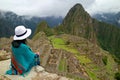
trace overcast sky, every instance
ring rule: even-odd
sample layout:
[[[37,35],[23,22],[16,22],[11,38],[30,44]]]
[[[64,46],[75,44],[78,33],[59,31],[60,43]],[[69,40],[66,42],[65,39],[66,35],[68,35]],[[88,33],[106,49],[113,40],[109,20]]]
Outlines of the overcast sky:
[[[81,3],[87,12],[91,14],[97,13],[108,12],[119,12],[120,10],[120,0],[0,0],[0,10],[11,11],[12,11],[19,15],[24,15],[39,16],[41,17],[46,16],[62,16],[64,17],[67,13],[71,7],[72,7],[77,3]]]

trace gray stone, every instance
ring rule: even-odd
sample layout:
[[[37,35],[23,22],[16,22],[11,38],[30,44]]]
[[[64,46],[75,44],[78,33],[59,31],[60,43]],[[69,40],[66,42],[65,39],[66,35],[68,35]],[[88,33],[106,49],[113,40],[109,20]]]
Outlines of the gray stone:
[[[70,80],[72,79],[67,79],[69,78],[59,76],[56,74],[46,72],[42,66],[39,66],[33,67],[29,74],[23,75],[25,76],[17,75],[6,75],[5,73],[8,69],[9,71],[10,60],[11,59],[8,60],[0,61],[0,74],[2,77],[2,74],[4,79],[2,80],[9,80],[9,79],[12,80]],[[8,79],[5,79],[4,76],[8,78]]]

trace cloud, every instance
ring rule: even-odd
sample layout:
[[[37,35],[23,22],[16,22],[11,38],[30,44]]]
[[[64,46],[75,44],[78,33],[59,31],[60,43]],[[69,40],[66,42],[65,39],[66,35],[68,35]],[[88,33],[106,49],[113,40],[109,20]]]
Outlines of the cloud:
[[[0,8],[1,10],[12,11],[19,15],[24,15],[39,16],[41,17],[46,16],[62,16],[64,17],[67,13],[71,7],[72,7],[77,3],[81,3],[85,9],[87,11],[92,14],[95,13],[100,12],[104,12],[105,10],[105,12],[109,11],[113,12],[111,11],[119,11],[120,9],[119,10],[120,6],[119,5],[120,1],[118,0],[0,0]]]
[[[110,13],[116,12],[120,12],[120,0],[95,0],[94,3],[93,2],[91,6],[89,6],[89,8],[85,9],[91,14],[99,13],[103,13],[112,12]]]
[[[12,11],[18,14],[19,15],[25,15],[40,16],[62,16],[64,17],[67,13],[71,7],[77,3],[82,3],[86,8],[86,4],[93,1],[94,0],[0,0],[0,9],[10,11]]]

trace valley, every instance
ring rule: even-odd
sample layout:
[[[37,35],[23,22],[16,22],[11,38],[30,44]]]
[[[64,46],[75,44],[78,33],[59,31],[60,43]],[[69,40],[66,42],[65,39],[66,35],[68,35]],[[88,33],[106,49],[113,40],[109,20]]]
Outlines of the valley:
[[[110,80],[110,79],[114,80],[114,74],[118,71],[118,67],[116,62],[115,62],[113,57],[111,56],[109,52],[105,51],[99,47],[97,45],[90,42],[86,39],[81,37],[65,34],[60,35],[56,35],[48,37],[43,32],[39,32],[36,36],[31,39],[28,39],[28,43],[31,47],[34,52],[40,52],[41,64],[45,69],[47,71],[51,73],[55,73],[59,75],[64,76],[71,78],[72,78],[75,80],[82,80],[80,79],[87,80],[91,80],[89,79],[96,80]],[[3,41],[8,40],[10,43],[12,40],[5,39],[3,40],[1,39],[3,42],[5,45],[5,43],[10,45],[11,44]],[[9,48],[4,49],[6,50],[10,50],[10,46]],[[3,47],[7,45],[2,46]],[[103,61],[106,60],[105,62]],[[8,59],[7,57],[6,59]],[[2,60],[1,58],[0,60]]]

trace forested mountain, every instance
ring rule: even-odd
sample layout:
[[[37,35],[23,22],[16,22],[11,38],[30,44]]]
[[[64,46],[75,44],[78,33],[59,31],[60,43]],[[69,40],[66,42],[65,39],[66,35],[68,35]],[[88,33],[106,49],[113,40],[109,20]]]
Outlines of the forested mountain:
[[[76,5],[72,7],[68,13],[63,21],[63,22],[60,26],[56,28],[57,31],[61,33],[62,30],[62,33],[66,33],[79,36],[83,37],[89,40],[95,44],[98,44],[99,45],[104,49],[110,52],[111,53],[115,54],[119,59],[120,60],[120,35],[119,37],[120,33],[120,28],[118,28],[115,26],[102,22],[99,21],[95,19],[91,18],[91,16],[86,12],[82,6],[83,5],[77,4]]]
[[[118,27],[120,27],[120,12],[116,13],[108,13],[96,14],[92,15],[92,17],[100,21],[101,21],[114,25]]]
[[[55,16],[47,17],[36,17],[24,16],[20,16],[12,12],[10,12],[0,11],[0,37],[9,37],[14,34],[14,28],[19,25],[23,25],[27,27],[32,29],[33,33],[35,29],[39,22],[43,21],[43,20],[47,21],[48,25],[51,27],[53,27],[59,25],[62,21],[62,17],[53,17]]]
[[[46,35],[49,36],[54,34],[52,27],[51,29],[50,27],[46,21],[41,21],[43,22],[40,22],[36,28],[33,36],[38,35],[36,34],[42,31],[45,32]]]

